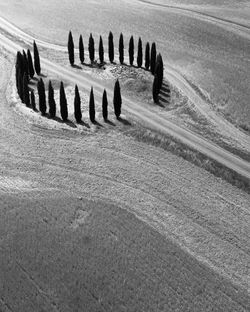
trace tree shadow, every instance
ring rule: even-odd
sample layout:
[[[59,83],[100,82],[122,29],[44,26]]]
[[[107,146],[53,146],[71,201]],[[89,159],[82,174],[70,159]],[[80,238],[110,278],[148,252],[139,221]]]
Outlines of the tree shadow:
[[[47,78],[47,75],[46,75],[42,73],[41,72],[38,76],[43,78]]]
[[[111,125],[112,126],[116,126],[113,122],[108,119],[104,120],[105,123]]]
[[[168,93],[169,95],[171,92],[169,85],[165,82],[163,82],[161,90],[164,92]]]
[[[34,82],[34,87],[31,87],[29,82],[28,90],[31,91],[35,91],[36,87],[36,84]]]
[[[117,117],[117,120],[127,126],[131,126],[131,123],[127,120],[121,117]]]
[[[73,67],[73,68],[82,70],[83,68],[81,66],[74,64],[70,66]]]
[[[170,92],[168,92],[161,90],[160,93],[160,95],[164,96],[162,97],[170,98]]]
[[[158,102],[156,104],[161,107],[165,107],[163,103],[167,104],[171,103],[169,101],[169,97],[165,97],[161,95],[159,95],[158,98]]]
[[[77,124],[84,126],[89,129],[90,127],[90,125],[89,124],[84,122],[84,121],[81,120],[80,122],[77,122]]]
[[[50,113],[47,113],[43,116],[46,117],[48,119],[54,120],[59,123],[68,125],[69,127],[73,128],[77,128],[77,127],[71,120],[67,120],[65,121],[58,117],[59,116],[52,117],[48,114]]]
[[[101,125],[98,121],[94,120],[92,123],[97,126],[100,127],[104,128],[103,127],[103,125]]]

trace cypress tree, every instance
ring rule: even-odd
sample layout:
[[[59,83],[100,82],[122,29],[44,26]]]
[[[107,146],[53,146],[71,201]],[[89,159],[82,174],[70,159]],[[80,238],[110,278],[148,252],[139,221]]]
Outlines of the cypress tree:
[[[23,59],[24,69],[24,73],[27,73],[27,79],[29,74],[28,61],[27,56],[25,51],[23,49]]]
[[[79,40],[79,56],[81,64],[85,63],[84,62],[84,58],[85,60],[84,55],[84,47],[82,35],[80,35]]]
[[[111,31],[110,30],[108,39],[109,53],[109,59],[112,64],[114,60],[114,48],[113,35]]]
[[[108,118],[108,103],[106,90],[104,89],[102,101],[102,110],[103,118],[106,122]]]
[[[163,81],[164,69],[162,57],[160,53],[157,56],[155,70],[155,75],[157,75],[158,79],[158,90],[160,93],[160,89],[162,88]]]
[[[99,45],[99,54],[100,64],[103,64],[104,60],[104,52],[103,43],[102,36],[100,36]]]
[[[154,102],[157,103],[158,103],[158,98],[159,90],[158,86],[159,86],[158,76],[156,75],[155,74],[154,78],[152,91],[153,97]]]
[[[32,109],[35,110],[36,110],[36,106],[35,99],[34,91],[32,89],[30,96],[30,100]]]
[[[68,37],[68,51],[69,61],[72,67],[74,64],[74,44],[73,37],[71,32],[70,30]]]
[[[60,110],[61,116],[63,121],[67,121],[68,117],[67,98],[66,100],[66,98],[63,82],[61,82],[60,89]]]
[[[51,118],[54,118],[56,115],[56,105],[54,97],[54,90],[50,79],[49,83],[48,92],[48,98],[49,110],[49,114]]]
[[[93,86],[91,89],[89,103],[89,117],[92,123],[96,122],[95,121],[95,103],[94,99]]]
[[[129,42],[129,61],[131,66],[133,66],[134,58],[134,40],[132,35]]]
[[[21,71],[19,71],[18,76],[18,93],[20,98],[23,103],[24,103],[23,90],[23,77]]]
[[[152,75],[153,74],[155,73],[156,56],[156,47],[155,43],[152,43],[151,52],[150,67]]]
[[[149,42],[147,42],[145,52],[145,66],[146,70],[149,70],[150,64],[150,46]]]
[[[132,67],[133,66],[134,60],[134,39],[132,35],[129,41],[129,47],[128,51],[129,55],[129,63]]]
[[[18,50],[16,57],[15,73],[16,77],[15,76],[16,80],[16,86],[18,94],[19,94],[19,84],[18,77],[19,79],[19,74],[22,70],[21,71],[22,66],[21,64],[22,60],[22,56],[20,52]],[[21,57],[21,61],[20,59]]]
[[[35,70],[38,76],[39,74],[40,76],[41,71],[40,62],[40,58],[38,49],[35,41],[33,42],[34,56],[34,64]]]
[[[41,80],[39,80],[37,85],[39,100],[39,109],[42,115],[45,115],[47,107],[46,106],[46,101],[45,88],[44,83],[42,78],[39,79]]]
[[[19,88],[19,80],[18,82],[19,77],[19,73],[20,73],[22,78],[24,74],[24,73],[23,55],[22,54],[19,50],[17,53],[16,62],[16,85],[18,90]],[[19,93],[19,90],[18,91]]]
[[[91,63],[93,63],[95,58],[95,49],[94,40],[91,32],[89,39],[89,44],[88,48],[89,52],[89,56]]]
[[[28,76],[26,72],[25,71],[23,78],[23,101],[26,105],[28,108],[30,105],[29,89],[28,84]]]
[[[121,32],[119,40],[119,56],[120,64],[122,65],[124,62],[124,42],[123,35]]]
[[[19,77],[19,74],[21,71],[19,67],[17,65],[16,68],[16,88],[19,95],[19,79],[18,81]]]
[[[35,73],[34,71],[33,62],[30,50],[28,48],[27,54],[28,62],[28,66],[29,74],[31,79],[33,78]]]
[[[121,96],[119,80],[117,78],[114,88],[114,95],[113,99],[114,111],[117,118],[118,119],[119,119],[121,112],[122,99]]]
[[[80,123],[82,119],[81,105],[81,101],[79,92],[78,87],[79,86],[75,85],[75,90],[74,107],[74,112],[75,118],[78,124],[79,123]]]
[[[137,60],[137,64],[139,68],[141,68],[143,60],[143,53],[142,46],[142,42],[141,38],[139,38],[138,43],[138,49]]]

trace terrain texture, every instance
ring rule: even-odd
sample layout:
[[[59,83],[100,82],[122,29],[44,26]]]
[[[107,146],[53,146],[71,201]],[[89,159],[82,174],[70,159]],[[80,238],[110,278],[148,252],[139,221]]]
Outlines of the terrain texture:
[[[0,263],[0,312],[13,311],[165,311],[250,311],[250,213],[249,209],[250,195],[184,160],[162,149],[140,142],[126,135],[126,130],[137,125],[105,124],[91,127],[63,125],[59,127],[57,122],[20,109],[13,94],[13,62],[14,56],[1,47],[0,70]],[[68,29],[87,35],[94,29],[98,35],[105,29],[117,29],[117,36],[122,31],[128,36],[135,31],[159,43],[164,59],[168,60],[170,76],[176,82],[176,72],[199,86],[215,106],[205,106],[200,109],[212,118],[215,124],[218,117],[209,108],[220,105],[220,97],[225,97],[224,113],[228,113],[236,121],[248,122],[249,75],[246,67],[249,57],[247,49],[249,31],[240,29],[240,34],[200,18],[157,6],[166,2],[158,1],[144,6],[138,1],[86,1],[74,1],[74,5],[66,1],[54,1],[43,6],[41,1],[36,0],[29,4],[24,1],[0,2],[1,14],[11,20],[24,31],[56,46],[65,45]],[[70,88],[71,79],[79,79],[82,95],[89,88],[87,84],[88,76],[83,74],[81,79],[73,70],[68,82]],[[242,138],[241,143],[247,152],[250,144],[247,134],[236,130],[234,135]],[[188,6],[188,1],[172,1],[174,6]],[[224,129],[235,129],[222,118]],[[219,6],[214,0],[206,13],[212,15],[211,6]],[[228,0],[228,11],[236,6]],[[202,3],[199,12],[207,10],[207,6]],[[247,25],[244,21],[244,15],[239,15],[240,23]],[[245,2],[239,1],[239,11],[244,12],[241,8]],[[230,19],[230,15],[227,11],[223,18]],[[55,65],[54,74],[62,66]],[[69,73],[65,68],[62,79]],[[191,4],[197,6],[201,2],[195,1]],[[97,108],[101,102],[97,96]]]

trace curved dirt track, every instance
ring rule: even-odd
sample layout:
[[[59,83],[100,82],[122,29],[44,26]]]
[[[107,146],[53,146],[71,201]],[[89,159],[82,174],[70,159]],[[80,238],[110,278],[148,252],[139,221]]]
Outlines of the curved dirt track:
[[[227,30],[235,32],[238,35],[242,36],[247,39],[250,39],[250,27],[241,23],[237,23],[237,22],[231,20],[218,17],[202,12],[201,12],[191,9],[184,7],[176,6],[165,4],[156,3],[151,1],[143,0],[137,0],[142,3],[158,7],[160,7],[176,11],[176,12],[184,14],[188,14],[189,16],[194,17],[207,22],[213,23]]]
[[[245,161],[225,150],[205,140],[199,136],[186,129],[182,128],[174,123],[159,116],[153,113],[148,109],[126,98],[123,98],[123,103],[125,107],[126,111],[136,116],[140,120],[145,123],[154,130],[160,131],[165,134],[169,134],[203,153],[240,174],[250,179],[250,162]],[[75,84],[77,83],[82,89],[88,91],[92,85],[95,89],[95,94],[101,98],[103,90],[103,85],[102,85],[89,76],[86,77],[82,74],[75,73],[68,69],[54,63],[46,59],[41,58],[43,68],[60,77]],[[14,53],[23,47],[13,42],[1,34],[0,36],[2,45],[11,52]],[[242,141],[246,149],[250,150],[250,140],[248,136],[233,127],[233,134],[237,134],[237,139]],[[195,97],[194,103],[200,99],[198,95],[186,84],[184,84],[185,89],[191,98]],[[179,87],[183,84],[183,80],[178,79],[175,73],[171,73],[175,78],[177,84],[179,80]],[[108,93],[112,95],[112,90],[110,86],[106,86]],[[22,36],[21,30],[18,36]],[[27,40],[27,37],[22,39]],[[28,41],[30,41],[29,36],[28,37]]]

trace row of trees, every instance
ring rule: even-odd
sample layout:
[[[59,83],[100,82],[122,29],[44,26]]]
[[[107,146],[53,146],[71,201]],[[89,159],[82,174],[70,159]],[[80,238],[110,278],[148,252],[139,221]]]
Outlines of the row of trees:
[[[114,112],[118,120],[121,113],[122,100],[119,80],[117,78],[114,88],[114,94],[113,98]],[[61,117],[63,121],[68,121],[68,105],[63,82],[61,82],[60,87],[60,96],[59,100],[60,106],[60,111]],[[39,109],[43,116],[44,114],[45,116],[47,108],[46,103],[46,98],[45,87],[42,77],[38,82],[37,86],[39,101]],[[79,90],[77,85],[75,85],[74,108],[74,115],[78,124],[82,121],[82,117],[81,100]],[[54,90],[51,81],[49,81],[48,90],[48,94],[49,114],[51,118],[55,118],[56,114],[56,103],[54,97]],[[91,122],[94,123],[95,121],[95,103],[93,87],[92,87],[90,92],[89,103],[89,117]],[[108,104],[107,93],[104,88],[102,99],[102,114],[105,121],[109,120],[108,119]],[[31,97],[34,97],[34,93],[32,90]],[[31,107],[35,108],[35,104]]]
[[[40,75],[40,62],[38,50],[35,41],[34,43],[34,59],[35,71],[34,69],[33,62],[30,50],[27,51],[27,56],[25,51],[21,52],[18,50],[16,60],[16,84],[18,93],[22,102],[26,104],[27,107],[32,107],[33,110],[36,110],[36,104],[34,91],[29,89],[29,79],[33,79],[35,72]],[[41,77],[37,84],[39,106],[39,110],[43,116],[45,115],[47,110],[47,105],[45,87],[43,79]],[[119,80],[117,80],[114,87],[114,95],[113,99],[114,111],[117,118],[120,118],[122,101]],[[60,83],[60,113],[63,121],[68,121],[68,105],[63,82]],[[54,91],[51,80],[49,81],[48,88],[48,94],[49,116],[54,119],[56,115],[56,103],[54,97]],[[75,87],[74,110],[75,119],[78,123],[82,121],[81,104],[81,100],[77,84]],[[91,122],[95,122],[95,104],[93,88],[91,88],[89,103],[89,115]],[[107,93],[104,89],[102,101],[102,112],[105,122],[108,118],[108,104]]]
[[[41,71],[40,60],[39,52],[37,48],[36,42],[34,40],[33,44],[34,58],[34,62],[33,64],[33,59],[29,48],[26,53],[24,50],[22,52],[18,51],[16,57],[16,74],[15,72],[16,80],[16,85],[18,93],[23,103],[24,103],[28,106],[30,105],[29,88],[28,86],[29,80],[33,78],[35,74],[40,75]]]
[[[156,59],[156,47],[155,43],[152,43],[151,48],[149,43],[147,42],[145,50],[145,66],[146,70],[151,70],[153,75],[155,71]],[[70,30],[68,37],[68,49],[69,61],[72,67],[75,62],[75,53],[73,36]],[[110,32],[108,38],[108,52],[109,60],[112,64],[114,61],[114,41],[112,32]],[[135,57],[135,48],[134,39],[132,35],[129,42],[128,54],[129,52],[129,62],[132,67],[134,65]],[[92,34],[90,34],[88,46],[89,58],[92,64],[95,60],[95,43]],[[143,64],[143,52],[142,41],[140,37],[138,41],[137,58],[137,67],[141,68]],[[119,39],[119,60],[121,65],[124,64],[124,40],[122,32]],[[83,40],[82,35],[80,35],[79,40],[79,58],[81,63],[83,64],[85,60],[85,52]],[[101,35],[99,41],[99,60],[100,64],[104,64],[104,53],[103,40]]]
[[[159,99],[159,94],[163,84],[164,68],[162,57],[160,53],[157,56],[156,62],[154,75],[153,86],[152,90],[153,98],[154,102],[157,103]]]

